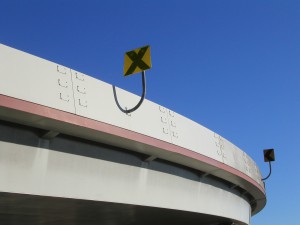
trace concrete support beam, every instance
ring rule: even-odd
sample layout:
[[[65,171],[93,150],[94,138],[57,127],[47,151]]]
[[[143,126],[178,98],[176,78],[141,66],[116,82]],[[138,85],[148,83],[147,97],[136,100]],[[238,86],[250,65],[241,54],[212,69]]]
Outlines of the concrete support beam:
[[[157,157],[152,155],[152,156],[147,157],[144,161],[146,162],[150,162],[156,159]]]
[[[52,131],[51,130],[46,132],[40,137],[42,138],[51,140],[49,139],[51,139],[55,138],[59,133],[60,132]]]

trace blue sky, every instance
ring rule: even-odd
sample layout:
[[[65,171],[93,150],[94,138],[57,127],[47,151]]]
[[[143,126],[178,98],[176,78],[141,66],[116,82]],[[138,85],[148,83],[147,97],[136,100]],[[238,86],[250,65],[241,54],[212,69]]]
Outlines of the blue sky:
[[[266,148],[276,148],[276,161],[273,165],[273,174],[266,184],[268,199],[265,209],[252,218],[252,225],[270,224],[277,225],[299,223],[299,207],[300,197],[298,190],[300,183],[298,176],[300,152],[299,146],[300,132],[300,0],[261,0],[257,1],[235,0],[181,0],[123,1],[119,0],[101,1],[53,0],[49,1],[27,0],[1,0],[0,5],[0,43],[19,49],[77,70],[137,94],[141,93],[141,76],[135,75],[126,78],[122,77],[124,52],[147,44],[151,45],[153,68],[147,72],[147,99],[167,107],[205,126],[226,138],[248,153],[258,164],[265,176],[268,172],[268,165],[263,162],[262,150]]]

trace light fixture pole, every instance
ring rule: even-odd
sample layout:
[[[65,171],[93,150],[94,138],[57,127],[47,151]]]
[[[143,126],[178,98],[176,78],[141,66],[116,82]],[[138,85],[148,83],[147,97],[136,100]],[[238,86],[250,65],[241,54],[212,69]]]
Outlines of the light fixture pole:
[[[266,149],[262,152],[264,152],[264,161],[269,163],[269,174],[264,178],[262,178],[262,181],[264,181],[268,179],[271,175],[272,171],[271,162],[274,161],[275,161],[275,156],[274,149]]]

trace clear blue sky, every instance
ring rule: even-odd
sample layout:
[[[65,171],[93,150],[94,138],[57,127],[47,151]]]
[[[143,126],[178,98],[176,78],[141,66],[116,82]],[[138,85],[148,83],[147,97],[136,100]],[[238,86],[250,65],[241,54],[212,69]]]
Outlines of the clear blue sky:
[[[264,210],[252,218],[252,225],[266,225],[299,224],[299,182],[300,135],[300,0],[226,0],[183,0],[179,1],[163,0],[134,1],[128,0],[111,1],[42,0],[0,0],[0,43],[22,50],[72,68],[137,94],[141,93],[140,75],[131,76],[126,78],[122,77],[124,52],[147,44],[151,44],[153,68],[147,72],[148,91],[146,98],[171,109],[203,125],[225,137],[249,154],[258,164],[265,176],[268,172],[268,165],[263,162],[262,152],[263,148],[276,148],[276,161],[273,165],[273,174],[267,182],[268,203]]]

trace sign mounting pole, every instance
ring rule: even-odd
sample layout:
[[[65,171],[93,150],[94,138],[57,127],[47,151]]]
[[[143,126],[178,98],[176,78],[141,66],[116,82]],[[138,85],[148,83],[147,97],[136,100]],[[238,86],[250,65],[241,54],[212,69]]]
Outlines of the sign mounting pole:
[[[137,105],[130,109],[125,108],[125,109],[122,108],[118,101],[115,86],[113,86],[114,97],[117,105],[119,109],[123,112],[127,114],[132,112],[138,109],[141,105],[145,97],[146,93],[146,85],[145,70],[150,69],[152,65],[151,66],[150,46],[148,45],[125,53],[124,64],[124,76],[127,76],[136,73],[141,72],[142,76],[142,86],[143,90],[141,98]]]

